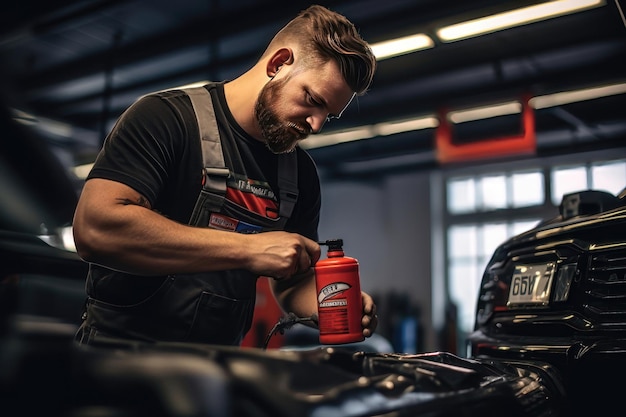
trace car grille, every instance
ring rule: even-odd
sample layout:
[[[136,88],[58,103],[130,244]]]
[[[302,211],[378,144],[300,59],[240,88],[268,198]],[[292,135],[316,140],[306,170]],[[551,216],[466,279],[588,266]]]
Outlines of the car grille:
[[[588,302],[584,307],[584,313],[593,320],[608,328],[618,326],[622,328],[626,327],[626,245],[621,245],[621,247],[601,250],[591,255],[588,268],[587,286]]]

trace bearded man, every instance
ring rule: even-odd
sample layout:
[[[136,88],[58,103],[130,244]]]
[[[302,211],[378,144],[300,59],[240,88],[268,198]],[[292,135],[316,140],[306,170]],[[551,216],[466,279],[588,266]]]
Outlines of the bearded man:
[[[301,317],[314,317],[318,310],[314,266],[320,256],[318,229],[320,209],[320,182],[313,160],[297,143],[320,131],[327,119],[339,117],[355,96],[367,92],[377,65],[371,49],[347,18],[316,4],[303,11],[276,34],[255,66],[231,81],[213,82],[199,88],[161,91],[141,97],[123,113],[107,137],[85,183],[74,216],[73,228],[77,253],[91,265],[86,281],[87,299],[76,341],[85,345],[105,338],[152,342],[165,341],[239,345],[252,324],[257,279],[270,279],[273,292],[283,311]],[[364,336],[369,337],[377,326],[376,307],[370,295],[362,291],[363,313],[361,322]]]

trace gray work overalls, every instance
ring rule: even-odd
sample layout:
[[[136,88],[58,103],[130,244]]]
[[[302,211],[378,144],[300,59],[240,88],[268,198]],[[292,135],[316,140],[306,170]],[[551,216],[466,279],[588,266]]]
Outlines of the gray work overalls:
[[[147,341],[169,341],[232,345],[239,345],[251,326],[256,296],[256,284],[257,276],[245,270],[229,270],[212,273],[169,275],[155,292],[139,303],[131,305],[115,305],[88,297],[82,325],[75,339],[80,343],[92,343],[100,337],[132,339]],[[226,181],[231,171],[225,165],[221,141],[210,94],[204,86],[184,90],[190,98],[196,115],[202,144],[204,183],[189,222],[193,226],[206,227],[216,220],[234,219],[237,224],[233,230],[246,233],[283,229],[292,211],[298,196],[297,181],[297,160],[296,151],[278,157],[279,215],[277,219],[268,219],[225,200]],[[122,329],[121,333],[116,333],[115,329]]]

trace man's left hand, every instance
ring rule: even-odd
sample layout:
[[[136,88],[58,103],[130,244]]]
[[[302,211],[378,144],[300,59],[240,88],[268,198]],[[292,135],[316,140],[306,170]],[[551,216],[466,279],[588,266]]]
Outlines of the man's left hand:
[[[371,296],[365,292],[362,291],[361,294],[362,298],[363,310],[363,315],[361,323],[363,330],[363,334],[366,338],[371,336],[374,332],[377,327],[378,323],[377,308]]]

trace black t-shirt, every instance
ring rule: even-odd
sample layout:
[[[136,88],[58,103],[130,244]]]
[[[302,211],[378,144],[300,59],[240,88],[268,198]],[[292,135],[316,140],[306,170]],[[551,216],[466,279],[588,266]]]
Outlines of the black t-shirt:
[[[154,210],[180,223],[188,223],[196,200],[201,189],[202,173],[202,159],[196,119],[188,96],[180,90],[171,90],[143,96],[124,112],[108,136],[87,179],[103,178],[121,182],[133,188],[148,199]],[[226,104],[222,82],[208,85],[213,100],[220,136],[233,138],[238,150],[231,160],[226,159],[226,165],[237,174],[253,180],[268,183],[278,197],[277,172],[277,157],[263,143],[249,136],[235,121]],[[313,159],[302,149],[297,146],[299,195],[292,214],[285,227],[287,231],[296,232],[314,240],[318,239],[317,231],[321,201],[319,179]]]

